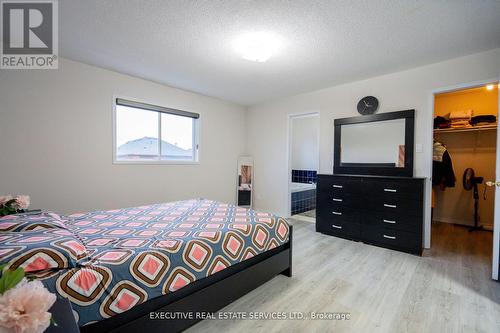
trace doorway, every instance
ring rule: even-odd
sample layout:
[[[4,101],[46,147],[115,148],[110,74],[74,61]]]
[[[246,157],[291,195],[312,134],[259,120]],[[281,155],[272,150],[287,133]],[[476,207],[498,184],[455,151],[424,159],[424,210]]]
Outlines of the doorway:
[[[289,153],[288,166],[288,215],[294,218],[309,222],[315,222],[316,212],[316,180],[319,167],[319,113],[306,113],[290,115],[288,121],[289,134],[288,139],[288,149]]]
[[[495,265],[491,264],[499,259],[493,257],[493,231],[495,227],[495,188],[486,186],[487,181],[496,179],[497,157],[498,82],[493,81],[434,93],[434,123],[432,147],[433,154],[432,199],[431,229],[432,245],[430,253],[438,257],[447,257],[451,260],[465,260],[475,271],[480,270],[495,278]]]

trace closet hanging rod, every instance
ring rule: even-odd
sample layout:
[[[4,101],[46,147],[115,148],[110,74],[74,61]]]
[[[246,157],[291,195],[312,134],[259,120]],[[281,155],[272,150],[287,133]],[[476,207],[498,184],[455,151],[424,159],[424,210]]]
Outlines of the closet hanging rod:
[[[494,130],[498,129],[496,124],[494,125],[487,125],[474,127],[456,128],[452,128],[434,129],[435,134],[436,133],[445,133],[460,132],[479,131]]]

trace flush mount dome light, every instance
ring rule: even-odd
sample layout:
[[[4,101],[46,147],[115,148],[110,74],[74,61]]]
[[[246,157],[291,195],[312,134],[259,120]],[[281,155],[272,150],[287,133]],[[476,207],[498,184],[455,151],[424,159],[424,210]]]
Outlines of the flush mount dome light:
[[[269,32],[260,31],[262,32],[252,32],[246,33],[238,37],[234,42],[234,50],[241,55],[244,59],[257,62],[265,62],[272,56],[278,52],[282,45],[282,41],[279,35]]]

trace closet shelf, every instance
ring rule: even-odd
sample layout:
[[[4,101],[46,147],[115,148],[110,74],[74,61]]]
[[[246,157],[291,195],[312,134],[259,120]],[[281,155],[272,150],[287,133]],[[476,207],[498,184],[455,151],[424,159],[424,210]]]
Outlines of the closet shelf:
[[[497,124],[493,124],[491,125],[487,125],[471,127],[459,128],[452,128],[434,129],[434,133],[440,133],[469,132],[477,131],[496,130],[497,128]]]

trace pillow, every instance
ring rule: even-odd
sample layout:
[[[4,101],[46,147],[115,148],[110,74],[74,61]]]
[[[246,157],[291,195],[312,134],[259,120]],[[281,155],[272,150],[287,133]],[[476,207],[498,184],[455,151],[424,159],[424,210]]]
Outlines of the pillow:
[[[0,265],[6,264],[7,268],[15,269],[21,267],[27,272],[33,272],[42,271],[50,269],[60,269],[77,267],[81,263],[89,259],[87,250],[84,244],[69,231],[64,229],[47,229],[38,231],[18,232],[4,232],[0,233]]]
[[[58,215],[54,213],[48,212],[41,212],[43,213],[33,215],[25,214],[8,215],[0,218],[0,232],[3,231],[19,232],[22,231],[36,231],[46,229],[65,229],[64,220]]]

